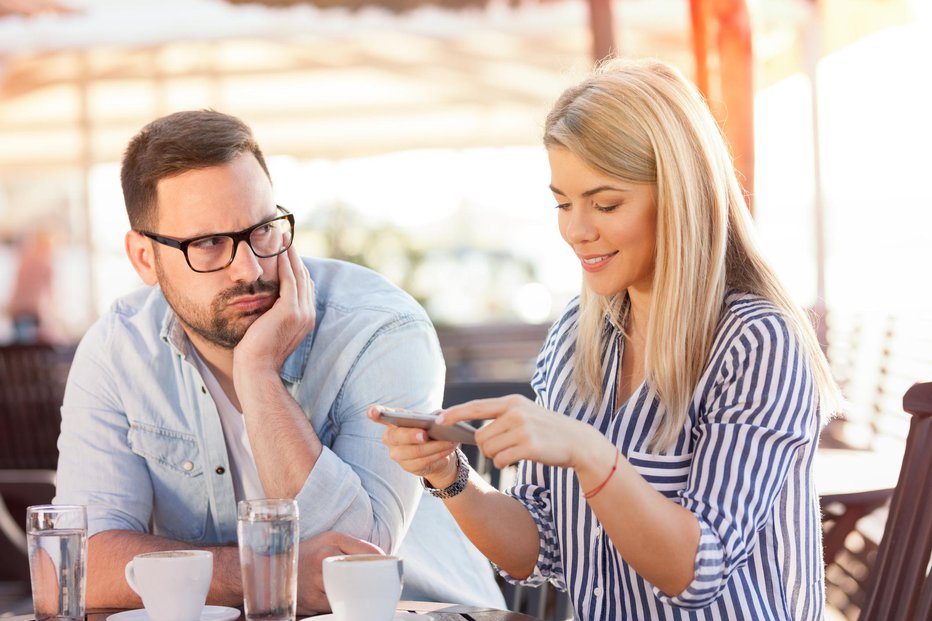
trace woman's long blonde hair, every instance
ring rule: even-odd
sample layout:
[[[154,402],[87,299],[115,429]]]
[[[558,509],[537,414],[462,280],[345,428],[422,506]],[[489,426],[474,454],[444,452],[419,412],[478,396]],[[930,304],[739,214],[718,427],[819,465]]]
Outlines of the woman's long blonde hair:
[[[565,148],[604,174],[627,182],[653,184],[656,194],[657,218],[656,260],[651,307],[646,334],[646,374],[668,411],[651,442],[652,450],[664,450],[674,444],[683,427],[694,391],[708,361],[726,289],[733,288],[769,299],[782,313],[810,362],[822,414],[836,413],[841,398],[808,317],[787,293],[761,255],[754,240],[748,211],[727,147],[718,126],[696,88],[674,68],[657,60],[615,60],[601,65],[588,79],[562,93],[545,121],[544,145]],[[580,395],[590,400],[603,398],[602,356],[609,334],[605,329],[606,317],[622,330],[626,327],[627,299],[624,291],[610,298],[598,295],[582,286],[574,379]]]

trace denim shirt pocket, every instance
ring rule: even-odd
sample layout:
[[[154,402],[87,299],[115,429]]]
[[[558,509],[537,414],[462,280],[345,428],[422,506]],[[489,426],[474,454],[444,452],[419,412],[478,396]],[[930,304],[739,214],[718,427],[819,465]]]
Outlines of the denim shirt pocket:
[[[669,499],[677,499],[679,491],[685,489],[687,483],[693,456],[693,452],[685,452],[681,454],[657,454],[635,451],[630,451],[627,457],[629,462],[642,477],[653,487]]]
[[[201,541],[205,535],[208,513],[208,498],[203,464],[196,435],[132,421],[128,435],[129,443],[132,451],[146,460],[153,488],[152,533],[187,542]]]

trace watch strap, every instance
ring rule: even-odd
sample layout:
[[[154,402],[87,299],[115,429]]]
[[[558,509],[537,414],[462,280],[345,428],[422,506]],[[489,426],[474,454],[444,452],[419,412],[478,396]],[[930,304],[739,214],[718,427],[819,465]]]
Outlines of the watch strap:
[[[454,482],[448,487],[441,489],[430,487],[427,483],[426,479],[421,479],[423,487],[433,496],[442,499],[446,499],[454,497],[464,490],[468,482],[470,467],[468,459],[461,449],[457,448],[455,452],[458,464],[457,469],[457,476]]]

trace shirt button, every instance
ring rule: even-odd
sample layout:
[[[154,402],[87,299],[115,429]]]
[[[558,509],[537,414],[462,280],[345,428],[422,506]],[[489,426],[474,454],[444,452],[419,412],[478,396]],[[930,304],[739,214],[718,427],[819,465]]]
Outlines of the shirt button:
[[[218,475],[221,475],[225,473],[225,468],[221,466],[218,466],[215,471]]]
[[[601,535],[602,530],[601,526],[599,526],[597,525],[594,530],[594,531],[597,536],[600,535]]]
[[[207,394],[207,390],[205,386],[203,386],[202,385],[201,390],[203,394]]]
[[[183,470],[187,471],[188,472],[192,471],[194,466],[193,462],[189,461],[185,461],[182,465]]]
[[[593,594],[597,597],[601,597],[604,590],[600,587],[595,587],[593,591]]]

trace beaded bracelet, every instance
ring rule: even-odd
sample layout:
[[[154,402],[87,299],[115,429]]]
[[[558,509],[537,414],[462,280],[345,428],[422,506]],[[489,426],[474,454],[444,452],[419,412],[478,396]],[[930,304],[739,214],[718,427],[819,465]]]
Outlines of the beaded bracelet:
[[[620,456],[620,452],[616,450],[615,461],[608,475],[602,483],[592,490],[584,493],[584,498],[589,499],[593,497],[601,491],[607,484],[614,474],[617,468]]]

